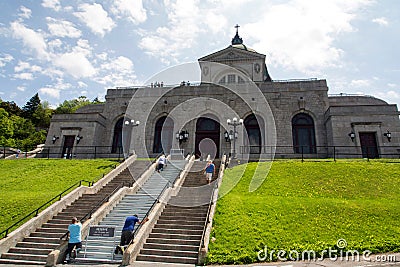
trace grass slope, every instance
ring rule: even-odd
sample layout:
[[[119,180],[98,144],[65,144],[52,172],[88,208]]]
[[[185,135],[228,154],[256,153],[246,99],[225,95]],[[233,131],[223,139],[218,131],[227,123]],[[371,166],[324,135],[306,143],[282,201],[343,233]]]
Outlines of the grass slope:
[[[345,239],[349,245],[343,250],[356,249],[361,252],[367,249],[373,252],[397,251],[400,246],[400,230],[399,226],[400,210],[400,163],[347,161],[329,162],[314,162],[278,161],[273,163],[268,176],[259,189],[252,193],[248,192],[249,185],[257,163],[251,163],[226,170],[222,187],[241,176],[243,176],[235,188],[218,201],[211,236],[214,241],[210,243],[208,259],[208,263],[227,264],[249,263],[258,262],[257,252],[267,247],[268,255],[272,250],[299,251],[312,250],[319,252],[334,247],[339,239]],[[277,253],[273,253],[273,260],[276,260]],[[269,254],[266,260],[270,260]]]
[[[117,163],[116,161],[100,159],[94,160],[73,160],[22,159],[18,160],[0,160],[0,167],[0,231],[2,231],[26,215],[80,180],[96,181],[101,178],[103,173],[109,172]]]

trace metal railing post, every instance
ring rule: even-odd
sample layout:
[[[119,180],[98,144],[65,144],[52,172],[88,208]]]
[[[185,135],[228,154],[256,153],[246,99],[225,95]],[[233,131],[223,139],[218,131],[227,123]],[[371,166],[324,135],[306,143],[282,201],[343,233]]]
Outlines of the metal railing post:
[[[337,147],[333,146],[333,152],[334,160],[336,163],[336,148]]]
[[[305,147],[301,146],[301,154],[302,162],[304,162],[304,149],[303,148]]]

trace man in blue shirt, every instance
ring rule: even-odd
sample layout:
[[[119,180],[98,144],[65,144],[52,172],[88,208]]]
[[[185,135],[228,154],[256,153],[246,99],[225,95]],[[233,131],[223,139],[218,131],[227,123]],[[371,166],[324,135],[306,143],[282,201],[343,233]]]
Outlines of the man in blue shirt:
[[[130,244],[131,240],[132,240],[133,236],[134,227],[136,223],[141,224],[142,224],[148,221],[148,218],[143,219],[145,220],[140,221],[137,214],[132,215],[134,216],[128,216],[125,221],[124,226],[122,230],[120,244],[118,248],[117,246],[116,253],[120,251],[123,255],[124,251],[124,247]]]
[[[212,177],[215,171],[215,165],[211,162],[213,161],[209,160],[204,170],[205,172],[206,178],[208,183],[210,183],[212,179]]]
[[[82,248],[81,235],[82,225],[75,216],[73,219],[72,217],[72,222],[68,227],[69,234],[69,238],[68,247],[66,253],[66,261],[69,262],[71,257],[71,253],[75,247],[79,250]]]

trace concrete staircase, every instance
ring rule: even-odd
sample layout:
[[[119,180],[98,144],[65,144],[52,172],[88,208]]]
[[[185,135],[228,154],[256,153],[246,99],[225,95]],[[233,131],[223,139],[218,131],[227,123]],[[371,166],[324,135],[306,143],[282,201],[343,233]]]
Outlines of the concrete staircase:
[[[154,172],[137,192],[133,194],[126,194],[114,208],[99,224],[101,226],[115,227],[115,237],[90,237],[85,241],[83,241],[83,247],[76,260],[78,262],[85,263],[92,262],[101,263],[99,262],[109,263],[113,262],[118,263],[122,261],[122,254],[114,255],[115,246],[119,244],[122,229],[126,217],[130,215],[137,214],[140,220],[144,218],[164,188],[168,184],[173,184],[175,180],[187,162],[182,160],[179,161],[170,161],[167,167],[160,173]],[[138,223],[135,228],[136,229],[138,227]]]
[[[39,228],[38,228],[22,241],[17,243],[15,247],[10,248],[8,252],[2,254],[0,258],[0,264],[22,264],[29,265],[33,264],[40,265],[45,265],[48,254],[60,244],[60,237],[67,232],[67,228],[71,221],[72,217],[83,218],[89,212],[103,199],[113,192],[114,189],[123,183],[127,184],[131,184],[150,166],[151,162],[144,160],[137,160],[116,176],[113,180],[108,183],[95,194],[85,194],[45,223]]]
[[[176,196],[171,198],[161,214],[155,226],[147,239],[136,260],[140,261],[197,264],[199,249],[209,207],[209,203],[213,189],[214,183],[208,185],[202,170],[205,166],[205,162],[195,162],[185,180],[179,192]],[[218,177],[220,162],[215,161],[216,171],[213,180]]]

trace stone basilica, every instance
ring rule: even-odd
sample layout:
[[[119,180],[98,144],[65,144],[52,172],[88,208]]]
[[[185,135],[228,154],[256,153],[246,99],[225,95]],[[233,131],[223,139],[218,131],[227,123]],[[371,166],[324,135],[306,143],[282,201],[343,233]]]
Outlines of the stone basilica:
[[[221,157],[223,153],[235,155],[239,158],[268,159],[273,158],[296,158],[300,157],[317,158],[339,157],[358,158],[399,157],[400,149],[400,121],[397,106],[371,96],[347,95],[328,95],[328,88],[326,80],[311,79],[301,80],[274,81],[270,76],[265,61],[266,55],[261,54],[246,46],[237,31],[229,47],[198,59],[202,82],[196,83],[183,82],[176,86],[153,84],[146,86],[108,89],[105,103],[86,106],[80,109],[74,114],[57,114],[53,116],[46,142],[47,156],[57,158],[72,158],[117,157],[134,153],[144,157],[153,157],[162,152],[169,154],[172,149],[179,149],[185,153],[194,153],[198,156],[211,153],[215,158]]]

